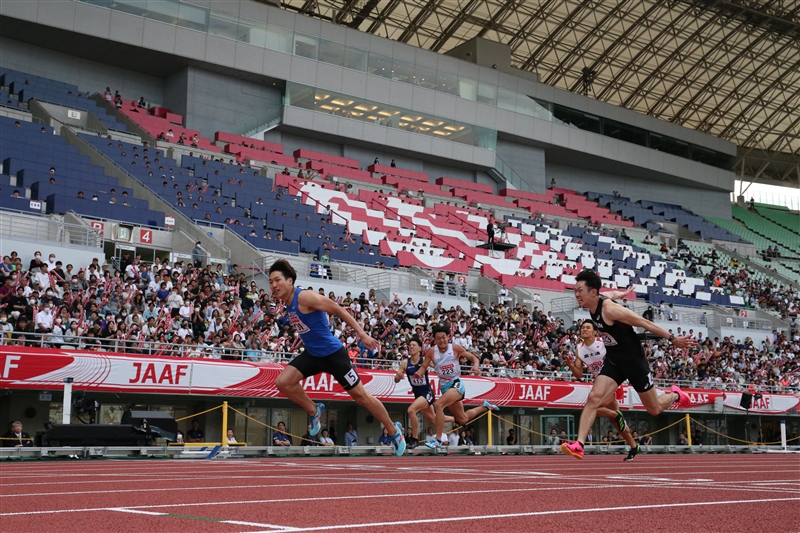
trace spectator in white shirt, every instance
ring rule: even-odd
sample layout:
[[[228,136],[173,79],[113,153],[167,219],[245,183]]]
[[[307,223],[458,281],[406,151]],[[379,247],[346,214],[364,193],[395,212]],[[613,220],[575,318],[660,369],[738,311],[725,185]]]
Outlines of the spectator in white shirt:
[[[38,312],[35,318],[36,324],[36,333],[50,333],[52,330],[54,318],[52,311],[52,304],[48,303],[43,309]]]
[[[38,282],[40,291],[44,291],[51,287],[50,281],[49,270],[46,263],[43,263],[39,272],[34,275],[34,280]]]
[[[56,269],[56,256],[53,252],[49,255],[49,259],[47,263],[50,272],[55,269]]]

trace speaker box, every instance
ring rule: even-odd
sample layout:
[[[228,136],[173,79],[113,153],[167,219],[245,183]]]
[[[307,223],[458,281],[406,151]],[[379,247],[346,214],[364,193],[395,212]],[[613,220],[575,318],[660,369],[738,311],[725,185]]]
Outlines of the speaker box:
[[[742,394],[740,402],[740,407],[746,410],[749,410],[752,404],[752,394],[746,392]]]

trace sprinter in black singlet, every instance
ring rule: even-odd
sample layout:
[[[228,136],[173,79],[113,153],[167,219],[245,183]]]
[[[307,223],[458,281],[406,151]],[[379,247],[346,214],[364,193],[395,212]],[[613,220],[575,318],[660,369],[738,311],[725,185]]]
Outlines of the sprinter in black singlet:
[[[626,379],[637,392],[643,405],[651,415],[656,416],[678,401],[681,408],[692,404],[689,397],[674,384],[669,392],[659,396],[654,386],[652,375],[640,341],[633,327],[641,327],[655,335],[667,339],[676,347],[686,349],[696,346],[696,341],[688,336],[676,337],[652,322],[643,318],[632,311],[600,295],[601,279],[594,271],[585,270],[577,276],[574,290],[579,306],[588,309],[606,348],[606,357],[602,368],[595,381],[581,416],[577,442],[563,443],[561,447],[564,453],[582,459],[585,440],[595,419],[598,407],[604,404]]]

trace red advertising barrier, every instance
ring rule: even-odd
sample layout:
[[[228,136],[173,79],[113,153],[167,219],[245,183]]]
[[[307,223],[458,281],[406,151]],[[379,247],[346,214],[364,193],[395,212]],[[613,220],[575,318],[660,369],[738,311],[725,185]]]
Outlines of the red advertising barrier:
[[[284,364],[181,358],[122,355],[99,352],[12,347],[4,347],[0,356],[0,387],[5,389],[62,390],[64,378],[74,378],[73,389],[100,392],[187,394],[248,397],[282,397],[275,384]],[[564,408],[582,408],[592,387],[584,383],[462,376],[466,389],[468,404],[480,403],[486,400],[502,406]],[[414,399],[407,380],[394,384],[394,371],[358,369],[366,389],[382,401],[408,403]],[[321,374],[304,380],[303,386],[312,399],[339,400],[350,397],[329,374]],[[764,394],[760,400],[754,400],[750,412],[766,414],[782,413],[797,407],[800,397],[790,395]],[[726,407],[738,409],[741,393],[703,390],[686,390],[695,406],[712,404],[721,396]],[[636,392],[623,386],[619,404],[643,410]],[[439,379],[432,374],[431,382],[438,395]]]

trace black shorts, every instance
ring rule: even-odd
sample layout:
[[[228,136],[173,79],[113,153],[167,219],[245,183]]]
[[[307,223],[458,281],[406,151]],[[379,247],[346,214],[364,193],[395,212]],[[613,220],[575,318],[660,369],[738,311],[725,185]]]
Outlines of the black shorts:
[[[433,405],[435,401],[435,398],[431,389],[426,392],[428,393],[420,394],[415,393],[415,400],[420,397],[424,397],[428,403],[429,405]]]
[[[627,380],[637,393],[643,393],[648,391],[654,387],[653,377],[647,359],[643,357],[635,361],[626,361],[619,364],[615,364],[606,359],[600,372],[599,375],[607,376],[614,380],[618,386]]]
[[[356,371],[352,366],[350,359],[346,350],[342,348],[330,355],[325,357],[316,357],[312,356],[305,350],[291,361],[288,365],[294,367],[300,371],[304,378],[322,373],[329,373],[337,380],[344,390],[350,390],[360,383],[360,378]]]

